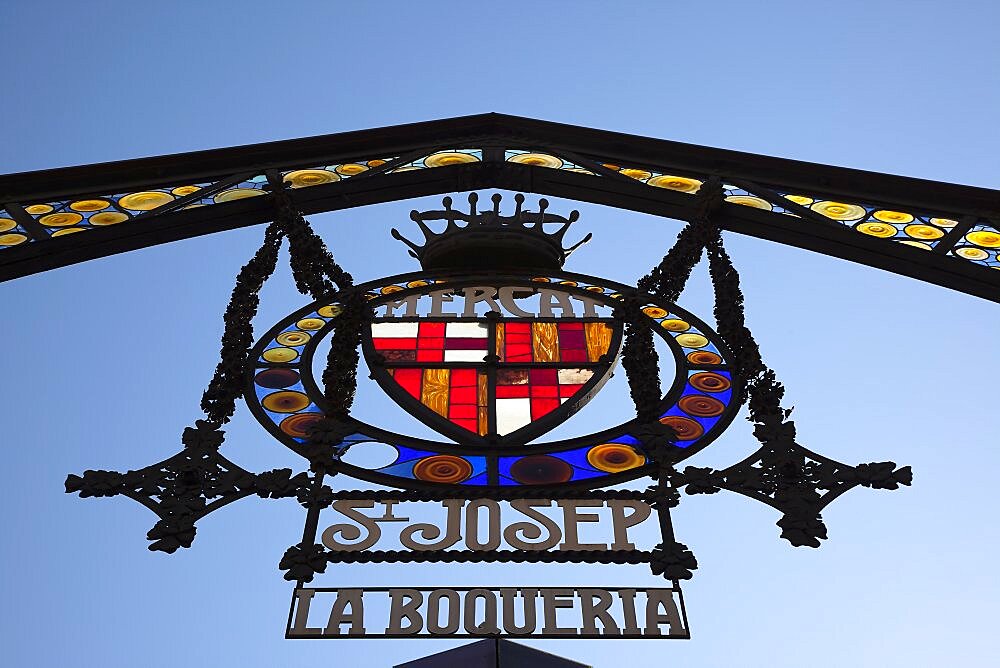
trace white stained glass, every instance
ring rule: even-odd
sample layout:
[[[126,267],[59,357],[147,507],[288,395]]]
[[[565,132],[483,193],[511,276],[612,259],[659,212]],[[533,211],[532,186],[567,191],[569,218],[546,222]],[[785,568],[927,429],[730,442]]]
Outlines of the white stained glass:
[[[504,435],[511,433],[531,422],[531,406],[529,398],[502,398],[496,400],[496,412],[497,434]]]
[[[381,323],[373,323],[371,326],[372,338],[417,338],[419,323],[415,322],[383,322]]]
[[[488,334],[487,324],[470,322],[452,322],[446,324],[446,337],[479,338],[486,338]]]
[[[568,369],[558,369],[558,380],[559,384],[578,385],[584,384],[590,380],[593,375],[593,370],[587,369],[577,369],[572,368]]]
[[[485,350],[444,350],[444,362],[479,362],[484,361],[487,351]]]

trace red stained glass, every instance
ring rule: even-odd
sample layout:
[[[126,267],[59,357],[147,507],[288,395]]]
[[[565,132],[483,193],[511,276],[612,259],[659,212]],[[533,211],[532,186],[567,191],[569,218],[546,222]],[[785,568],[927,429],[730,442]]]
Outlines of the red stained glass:
[[[558,370],[553,368],[554,369],[529,369],[529,380],[532,385],[558,385]]]
[[[416,338],[373,338],[372,340],[376,350],[411,350],[416,348]]]
[[[401,386],[411,395],[419,400],[421,396],[422,376],[422,370],[418,368],[400,368],[395,370],[393,376],[397,383]]]
[[[558,398],[559,390],[558,386],[542,385],[531,385],[531,398]]]
[[[451,383],[452,387],[467,386],[477,387],[477,371],[474,369],[460,368],[451,370]]]
[[[529,395],[529,386],[525,385],[498,385],[496,388],[496,396],[498,399],[507,398],[527,398]]]
[[[572,396],[581,389],[584,385],[560,385],[559,388],[560,398],[568,398]]]
[[[445,349],[450,350],[485,350],[487,347],[487,338],[453,338],[444,339]]]
[[[437,362],[442,362],[444,358],[444,354],[443,350],[418,350],[416,352],[416,361]]]
[[[477,419],[478,415],[478,407],[474,404],[451,404],[449,411],[449,418],[453,420],[460,419]]]
[[[426,338],[422,336],[418,338],[418,349],[444,349],[444,338]]]
[[[477,388],[468,386],[453,386],[451,393],[451,401],[454,403],[467,404],[475,404],[477,400]]]
[[[560,348],[585,349],[585,340],[583,330],[575,330],[565,331],[560,325],[559,338]]]
[[[445,327],[446,323],[421,322],[419,325],[419,337],[436,338],[443,338],[445,335]]]
[[[559,322],[558,327],[561,331],[565,330],[566,331],[576,330],[583,331],[583,322]]]
[[[478,433],[478,421],[475,419],[452,419],[451,422],[474,433]]]
[[[546,399],[532,399],[531,404],[531,410],[532,420],[537,419],[543,416],[559,407],[560,403],[559,399]]]
[[[587,362],[587,352],[583,349],[569,349],[561,348],[561,362]]]
[[[508,336],[522,334],[530,336],[530,323],[524,322],[518,322],[506,322],[505,325],[506,331]]]

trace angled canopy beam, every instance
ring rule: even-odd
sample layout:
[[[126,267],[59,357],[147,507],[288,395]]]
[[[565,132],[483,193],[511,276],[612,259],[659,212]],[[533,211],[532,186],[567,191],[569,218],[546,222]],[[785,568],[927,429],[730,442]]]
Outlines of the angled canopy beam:
[[[723,150],[496,114],[475,116],[210,151],[0,176],[0,258],[0,281],[179,239],[268,222],[274,214],[266,188],[268,170],[280,172],[292,185],[292,200],[307,214],[430,195],[495,188],[550,195],[690,221],[696,214],[692,194],[708,176],[720,176],[730,197],[718,217],[724,229],[857,262],[1000,302],[1000,192]]]

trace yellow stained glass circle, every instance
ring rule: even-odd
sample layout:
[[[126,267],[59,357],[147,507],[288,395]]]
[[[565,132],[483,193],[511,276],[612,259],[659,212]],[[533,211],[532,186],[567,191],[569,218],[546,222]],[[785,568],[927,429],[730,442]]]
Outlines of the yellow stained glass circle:
[[[156,191],[144,191],[126,195],[120,198],[118,203],[121,207],[133,210],[148,211],[168,203],[174,200],[173,196],[167,193]]]
[[[424,160],[425,166],[431,168],[476,162],[480,161],[475,156],[467,153],[444,151],[427,156]]]
[[[200,190],[200,188],[196,186],[190,185],[173,188],[171,191],[173,194],[180,197],[192,194]]]
[[[814,201],[814,199],[809,197],[798,195],[785,195],[784,197],[792,202],[800,205],[805,206],[811,205]]]
[[[333,171],[320,169],[304,169],[290,172],[284,176],[283,180],[289,183],[293,188],[308,187],[333,182],[340,180],[340,176]]]
[[[700,348],[706,346],[708,343],[708,339],[702,335],[691,333],[677,335],[675,339],[677,343],[686,348]]]
[[[591,286],[586,288],[587,291],[589,291],[597,293],[604,293],[604,288],[603,288],[599,286]]]
[[[557,169],[561,168],[564,163],[560,158],[549,154],[541,153],[525,153],[511,156],[508,161],[522,164]]]
[[[643,181],[649,179],[652,175],[651,173],[645,170],[632,168],[627,168],[620,170],[620,173],[636,180]]]
[[[960,257],[970,260],[984,260],[989,257],[989,253],[979,248],[967,247],[963,247],[955,249],[954,253]]]
[[[78,212],[86,212],[99,211],[108,207],[111,203],[106,200],[100,199],[88,199],[75,201],[70,204],[71,209]]]
[[[880,238],[887,238],[895,236],[898,231],[893,225],[887,223],[877,222],[867,222],[856,225],[856,229],[860,232],[872,236]]]
[[[933,240],[938,239],[944,236],[944,232],[937,228],[929,225],[917,224],[910,224],[905,227],[904,231],[907,235],[916,239],[929,240]]]
[[[820,201],[811,205],[811,209],[829,218],[840,221],[846,221],[857,220],[865,216],[867,212],[864,208],[858,205],[829,201]]]
[[[912,240],[900,240],[899,243],[917,248],[924,250],[932,250],[932,247],[928,244],[924,242]]]
[[[256,196],[265,195],[264,191],[251,188],[237,188],[224,191],[216,195],[213,199],[215,203],[223,203]]]
[[[698,180],[686,177],[667,175],[651,177],[646,183],[651,186],[673,190],[688,193],[694,193],[701,187],[702,182]]]
[[[124,213],[115,211],[108,211],[94,214],[90,217],[88,222],[94,225],[103,226],[117,224],[125,221],[129,219],[128,215]]]
[[[931,218],[930,223],[936,226],[946,228],[951,228],[957,225],[958,221],[950,219],[938,218]]]
[[[299,329],[310,331],[319,329],[326,324],[324,320],[317,318],[305,318],[297,322],[296,325]]]
[[[407,288],[414,288],[421,287],[429,285],[429,282],[424,280],[414,280],[416,281],[411,281],[407,283]]]
[[[635,468],[645,464],[645,457],[628,445],[615,443],[605,443],[593,447],[587,453],[587,460],[590,465],[599,470],[611,473],[615,473]]]
[[[38,220],[42,224],[51,227],[65,227],[77,224],[83,220],[83,216],[77,213],[61,212],[43,216]]]
[[[342,308],[338,305],[329,305],[318,308],[317,313],[321,316],[331,318],[338,316],[342,312]]]
[[[533,277],[535,278],[531,278],[532,282],[543,282],[545,283],[550,282],[550,279],[546,277]]]
[[[46,204],[36,204],[25,207],[26,212],[33,215],[39,215],[47,213],[53,211],[53,206]]]
[[[728,202],[740,205],[766,210],[772,210],[772,205],[762,198],[751,196],[729,196],[724,199]]]
[[[603,163],[602,166],[611,170],[616,171],[618,171],[622,168],[618,165],[609,163]]]
[[[660,323],[663,328],[673,332],[683,332],[690,329],[690,324],[684,320],[678,319],[667,319]]]
[[[979,230],[967,234],[966,238],[969,242],[981,247],[990,248],[1000,248],[1000,233],[986,230]]]
[[[346,164],[340,165],[335,168],[337,173],[343,176],[347,176],[348,177],[359,174],[369,169],[368,165],[357,163],[348,163]]]
[[[27,241],[28,237],[22,234],[16,233],[6,234],[0,235],[0,246],[12,246],[20,244]]]
[[[562,285],[574,287],[578,286],[578,283],[574,281],[564,280],[565,281],[560,281],[559,284]]]
[[[383,294],[390,294],[401,291],[405,288],[397,285],[389,285],[381,288],[380,291]]]
[[[64,236],[65,235],[84,231],[88,228],[74,227],[70,227],[68,228],[60,229],[52,233],[52,237]]]
[[[0,232],[6,232],[16,227],[16,222],[11,219],[7,218],[0,218]]]
[[[296,413],[308,407],[312,403],[307,395],[301,392],[293,391],[280,391],[265,396],[261,402],[264,408],[272,412],[287,413]]]
[[[291,331],[289,332],[284,332],[276,337],[276,341],[281,345],[295,347],[303,345],[310,340],[311,336],[305,332],[297,331]]]
[[[388,161],[380,159],[369,160],[366,164],[371,168],[378,167],[384,165]]]
[[[914,220],[914,216],[908,213],[888,210],[880,210],[873,213],[873,217],[879,221],[891,223],[909,223]]]
[[[290,362],[298,357],[298,352],[292,349],[283,347],[269,349],[263,352],[262,357],[269,362]]]
[[[659,307],[653,306],[649,306],[642,309],[642,312],[647,316],[654,319],[664,318],[669,312],[664,309]]]

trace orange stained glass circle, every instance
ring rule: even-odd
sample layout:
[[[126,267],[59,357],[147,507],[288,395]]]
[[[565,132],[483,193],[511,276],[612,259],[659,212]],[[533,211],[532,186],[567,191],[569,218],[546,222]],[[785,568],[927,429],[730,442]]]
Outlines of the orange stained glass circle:
[[[846,221],[857,220],[865,216],[867,212],[865,208],[858,205],[831,201],[820,201],[812,204],[810,208],[815,211],[831,219],[842,221]]]
[[[938,239],[944,236],[944,232],[937,228],[929,225],[917,224],[913,224],[905,226],[904,231],[907,235],[916,239],[929,240],[933,240]]]
[[[699,438],[703,435],[704,431],[703,427],[696,421],[692,419],[679,416],[667,416],[660,418],[660,422],[672,428],[677,434],[678,440],[684,441],[693,440]]]
[[[814,201],[814,199],[806,196],[796,195],[789,194],[784,196],[786,200],[787,199],[792,202],[800,205],[805,206],[811,205]]]
[[[966,238],[969,242],[981,247],[990,248],[1000,248],[1000,232],[984,230],[967,233]]]
[[[604,293],[604,288],[603,288],[599,286],[591,286],[586,288],[587,292],[588,291],[599,293]]]
[[[252,188],[237,188],[224,191],[216,195],[212,200],[217,203],[222,203],[258,196],[265,195],[264,191]]]
[[[333,182],[340,180],[340,176],[333,171],[320,169],[304,169],[290,172],[284,176],[283,180],[289,183],[293,188],[306,187],[318,185]]]
[[[381,288],[380,291],[383,294],[389,294],[401,291],[405,289],[397,285],[389,285]]]
[[[307,438],[310,428],[323,418],[322,413],[300,413],[286,418],[280,423],[279,428],[285,433],[294,438]]]
[[[13,233],[11,234],[6,234],[0,235],[0,246],[11,246],[18,245],[26,241],[29,238],[25,235],[17,233]]]
[[[265,350],[262,354],[262,356],[266,361],[280,363],[294,361],[298,356],[298,352],[293,349],[282,347]]]
[[[86,231],[86,228],[78,227],[69,227],[67,228],[60,229],[52,233],[51,237],[57,237],[80,232]]]
[[[145,211],[151,210],[175,200],[173,196],[167,193],[156,191],[144,191],[125,195],[118,200],[118,204],[123,208],[134,210]]]
[[[958,221],[950,219],[936,218],[931,218],[929,222],[934,225],[940,227],[947,228],[951,228],[957,225]]]
[[[595,446],[587,452],[587,460],[590,465],[599,470],[611,473],[615,473],[639,467],[645,464],[645,457],[628,445],[613,443],[608,443]]]
[[[730,203],[766,210],[772,210],[772,205],[768,202],[760,197],[748,196],[729,196],[724,199]]]
[[[652,176],[651,172],[645,170],[632,168],[627,168],[620,170],[620,173],[636,180],[644,181]]]
[[[342,312],[342,308],[338,305],[329,305],[318,308],[317,313],[322,316],[331,318],[338,316]]]
[[[182,186],[176,187],[171,190],[172,194],[179,196],[185,196],[196,192],[200,190],[200,187],[191,185]]]
[[[650,318],[655,319],[663,318],[668,315],[668,311],[660,307],[653,306],[649,306],[642,309],[643,313]]]
[[[89,218],[88,222],[93,225],[103,226],[117,224],[125,221],[129,219],[128,215],[124,213],[115,211],[106,211],[102,212],[96,213]]]
[[[456,484],[469,478],[473,470],[471,463],[461,457],[453,455],[434,455],[418,460],[413,468],[414,477],[422,481],[446,484]]]
[[[873,213],[873,217],[881,221],[891,223],[909,223],[914,220],[914,216],[908,213],[888,210],[880,210]]]
[[[560,158],[549,154],[539,153],[526,153],[512,156],[508,161],[522,164],[557,169],[562,167],[564,163]]]
[[[666,175],[651,177],[646,183],[651,186],[688,193],[694,193],[701,187],[702,182],[698,180],[686,177]]]
[[[388,161],[381,159],[375,159],[367,161],[367,167],[373,168],[378,167],[384,165]]]
[[[88,199],[75,201],[70,204],[71,209],[78,212],[88,212],[99,211],[110,206],[110,202],[102,199]]]
[[[61,212],[63,213],[54,213],[43,216],[38,220],[43,225],[51,227],[65,227],[77,224],[83,220],[83,216],[78,213]]]
[[[934,250],[931,246],[925,242],[913,240],[900,240],[899,243],[905,245],[909,246],[923,250]]]
[[[693,364],[706,365],[713,365],[722,364],[722,357],[710,351],[695,351],[687,354],[687,360]]]
[[[304,318],[296,323],[296,326],[300,329],[309,331],[321,329],[326,324],[324,320],[317,318]]]
[[[678,406],[687,414],[698,417],[711,417],[719,415],[725,410],[725,404],[714,398],[701,395],[689,395],[680,399]]]
[[[714,393],[726,391],[731,387],[731,381],[726,377],[716,373],[710,372],[700,372],[690,376],[689,381],[691,386],[701,391]]]
[[[898,231],[897,228],[890,224],[881,222],[865,222],[856,226],[857,231],[867,235],[882,238],[889,238],[895,236]]]
[[[286,390],[273,393],[265,396],[261,402],[264,408],[272,412],[285,413],[296,413],[308,407],[312,403],[307,395],[301,392]]]
[[[407,283],[407,288],[412,288],[423,287],[429,285],[428,281],[422,280],[415,280]]]
[[[442,151],[428,156],[424,160],[425,166],[431,168],[476,162],[480,161],[475,156],[467,153],[446,151]]]
[[[984,260],[989,257],[989,253],[979,248],[967,247],[955,248],[955,254],[965,259],[972,260]]]
[[[7,218],[0,218],[0,232],[6,232],[16,227],[16,223],[14,220]]]
[[[690,329],[690,324],[684,320],[678,319],[668,319],[661,322],[660,326],[669,331],[676,332],[683,332]]]
[[[705,336],[699,334],[689,333],[687,334],[681,334],[674,338],[676,342],[683,347],[688,348],[700,348],[708,345],[709,341]]]
[[[340,165],[335,168],[337,173],[343,176],[348,176],[348,177],[359,174],[369,169],[368,165],[357,163],[349,163]]]
[[[276,341],[283,346],[299,346],[303,345],[311,339],[310,335],[304,332],[296,331],[291,331],[289,332],[284,332],[276,337]]]
[[[28,213],[34,215],[39,215],[47,213],[53,211],[53,206],[46,204],[36,204],[25,207],[25,211]]]

